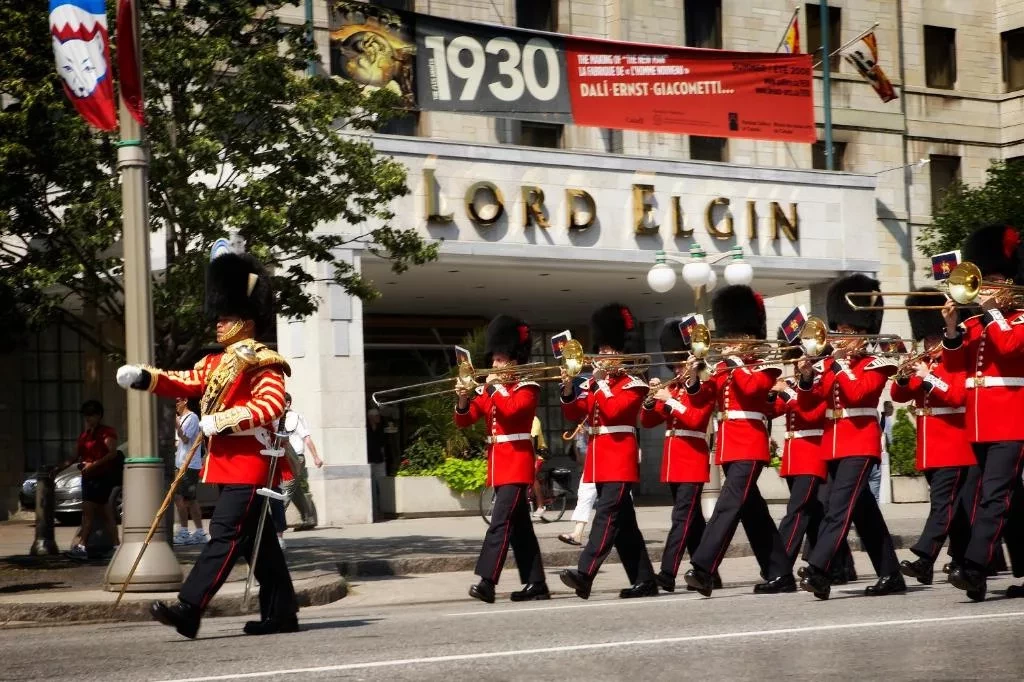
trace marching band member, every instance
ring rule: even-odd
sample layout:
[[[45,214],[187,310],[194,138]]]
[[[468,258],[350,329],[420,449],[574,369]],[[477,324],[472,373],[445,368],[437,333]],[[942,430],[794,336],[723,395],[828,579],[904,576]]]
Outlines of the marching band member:
[[[906,587],[895,552],[892,539],[877,503],[868,488],[868,473],[881,456],[881,435],[877,406],[889,378],[896,370],[893,362],[866,354],[863,341],[847,339],[836,344],[831,357],[814,365],[808,359],[797,364],[801,377],[798,387],[798,400],[805,409],[812,410],[823,400],[826,404],[826,419],[821,452],[827,461],[829,494],[818,536],[803,573],[801,588],[811,592],[819,599],[828,599],[830,592],[829,572],[853,521],[880,580],[865,589],[866,595],[882,595],[905,591]],[[863,275],[852,275],[835,281],[827,293],[827,316],[830,329],[839,333],[879,334],[883,311],[856,311],[845,299],[846,293],[879,291],[879,282]],[[875,297],[875,305],[881,305],[881,295]],[[820,380],[814,381],[814,371],[820,372]]]
[[[756,483],[763,468],[769,461],[769,441],[766,423],[767,397],[781,373],[779,365],[767,365],[739,348],[733,348],[734,355],[716,365],[712,379],[720,414],[720,424],[716,440],[716,465],[723,465],[726,477],[713,513],[699,546],[691,556],[692,568],[683,575],[686,583],[704,596],[709,596],[714,588],[713,575],[718,569],[738,524],[742,523],[766,582],[756,585],[755,593],[795,592],[796,586],[780,535]],[[720,290],[713,299],[712,308],[717,334],[724,337],[765,340],[766,336],[765,310],[761,297],[748,287],[735,285]]]
[[[661,469],[661,481],[670,485],[673,499],[672,522],[662,557],[661,570],[655,577],[660,588],[674,593],[676,576],[685,549],[693,553],[699,545],[706,524],[701,506],[702,486],[709,481],[710,459],[706,434],[714,411],[715,393],[714,384],[710,382],[700,383],[697,373],[698,361],[682,353],[691,347],[681,332],[678,321],[669,321],[661,332],[660,343],[663,353],[673,353],[675,378],[666,385],[656,378],[650,381],[650,393],[644,403],[640,418],[642,427],[651,428],[663,423],[666,427]]]
[[[899,403],[914,402],[917,422],[916,468],[924,473],[930,488],[930,511],[918,542],[910,549],[918,558],[913,561],[901,561],[901,571],[905,576],[917,579],[921,584],[930,585],[933,581],[933,565],[948,536],[950,540],[950,556],[958,564],[962,563],[967,540],[967,522],[953,523],[958,514],[967,517],[959,499],[970,470],[977,462],[966,436],[964,420],[966,409],[965,371],[951,371],[940,364],[945,323],[940,310],[912,310],[908,311],[914,341],[923,343],[925,355],[915,364],[913,376],[908,370],[897,374],[891,392],[892,400]],[[929,305],[934,299],[927,294],[937,289],[922,289],[920,294],[907,296],[906,303],[908,307]]]
[[[272,447],[274,427],[284,412],[284,378],[291,370],[282,356],[255,340],[275,323],[270,275],[252,256],[229,253],[214,258],[207,269],[206,314],[216,320],[217,341],[225,351],[205,356],[191,371],[165,371],[145,366],[124,365],[116,372],[119,386],[143,390],[165,397],[202,398],[200,426],[208,439],[207,457],[200,472],[202,482],[220,485],[220,492],[210,525],[210,537],[184,583],[174,604],[157,601],[150,606],[151,617],[189,638],[196,638],[203,612],[222,585],[239,557],[250,558],[264,503],[256,491],[267,484],[270,458],[260,452]],[[261,620],[246,623],[244,633],[256,635],[298,631],[298,606],[289,571],[272,524],[266,523],[254,571],[260,586],[259,600]]]
[[[632,586],[620,591],[620,598],[655,596],[659,592],[643,537],[637,523],[631,492],[633,487],[639,480],[636,425],[641,406],[649,390],[646,382],[628,374],[614,360],[595,365],[592,377],[576,393],[567,373],[563,369],[561,396],[563,414],[566,419],[575,422],[588,418],[590,436],[582,481],[596,483],[598,495],[595,515],[588,541],[580,556],[577,569],[565,569],[560,574],[560,579],[583,599],[589,598],[594,577],[614,545]],[[629,309],[619,304],[610,304],[593,313],[591,322],[594,351],[600,355],[628,354],[634,344],[636,323]]]
[[[997,288],[983,288],[978,298],[984,314],[966,320],[961,327],[957,327],[957,308],[949,301],[942,312],[946,323],[942,362],[949,371],[966,371],[966,433],[974,451],[981,474],[980,494],[963,565],[951,569],[949,581],[975,601],[984,600],[987,588],[986,569],[999,547],[1009,519],[1012,493],[1021,476],[1024,457],[1024,407],[1024,314],[1013,299]],[[964,259],[978,266],[985,280],[1019,284],[1024,281],[1024,275],[1019,234],[1014,227],[1000,223],[981,227],[968,236],[962,248]]]
[[[528,362],[530,351],[530,329],[526,323],[506,315],[499,315],[491,321],[486,331],[487,363],[494,369],[484,384],[472,392],[461,385],[456,388],[458,400],[453,419],[459,428],[465,428],[483,419],[487,428],[488,458],[487,485],[495,488],[495,499],[490,522],[475,570],[481,581],[469,589],[469,596],[488,603],[495,603],[495,590],[511,544],[524,588],[511,594],[511,601],[550,599],[550,595],[544,575],[539,545],[534,532],[528,504],[528,489],[535,480],[534,452],[531,431],[540,396],[540,385],[536,382],[508,378],[509,369]]]

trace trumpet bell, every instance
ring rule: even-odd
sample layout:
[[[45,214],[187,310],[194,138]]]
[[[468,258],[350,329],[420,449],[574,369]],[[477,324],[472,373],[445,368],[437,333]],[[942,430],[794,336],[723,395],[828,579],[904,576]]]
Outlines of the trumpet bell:
[[[585,356],[583,348],[579,341],[575,339],[570,339],[562,349],[562,367],[569,376],[575,378],[582,372],[585,360]]]
[[[947,280],[947,292],[950,298],[959,304],[965,305],[970,304],[976,299],[981,289],[983,278],[981,271],[974,263],[964,261],[955,267]]]
[[[807,319],[800,334],[800,345],[806,355],[810,357],[816,357],[821,355],[824,351],[827,345],[827,341],[828,331],[826,323],[820,318],[812,316]]]
[[[473,390],[477,385],[475,378],[476,373],[474,367],[468,362],[463,362],[459,363],[458,372],[458,376],[456,379],[456,385],[467,390]]]
[[[690,336],[691,352],[693,356],[699,359],[706,357],[710,350],[711,340],[711,333],[707,326],[702,324],[697,324],[691,329]]]

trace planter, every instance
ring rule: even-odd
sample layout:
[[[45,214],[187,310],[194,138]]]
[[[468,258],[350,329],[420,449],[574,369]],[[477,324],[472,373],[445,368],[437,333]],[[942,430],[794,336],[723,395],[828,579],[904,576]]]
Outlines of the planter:
[[[405,517],[419,517],[479,514],[479,493],[471,492],[461,495],[451,491],[441,478],[429,476],[411,476],[409,477],[390,477],[378,479],[379,487],[379,510],[384,514]]]
[[[784,479],[779,476],[778,470],[770,466],[765,466],[758,480],[758,486],[762,496],[767,502],[787,502],[789,498],[789,489]]]
[[[893,503],[910,503],[927,502],[930,500],[928,484],[924,476],[891,476],[892,496]]]

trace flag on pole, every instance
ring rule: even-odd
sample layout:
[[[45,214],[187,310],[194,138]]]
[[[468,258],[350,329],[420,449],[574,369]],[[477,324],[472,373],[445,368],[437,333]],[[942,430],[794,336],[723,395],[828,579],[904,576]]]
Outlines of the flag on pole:
[[[796,54],[800,52],[799,15],[799,8],[794,13],[784,35],[780,48],[781,52],[791,54]]]
[[[791,344],[798,339],[807,319],[807,310],[805,306],[801,305],[793,309],[784,319],[780,325],[783,334],[786,341]]]
[[[841,51],[845,59],[856,68],[860,75],[870,83],[884,103],[898,98],[891,83],[878,63],[878,52],[877,41],[874,31],[870,31],[859,39],[844,47]]]
[[[132,117],[141,125],[145,125],[144,116],[144,105],[142,97],[142,79],[135,47],[136,40],[134,15],[136,3],[132,0],[119,0],[116,25],[118,71],[120,87],[120,93]]]
[[[959,250],[942,253],[936,255],[931,258],[933,279],[937,281],[945,280],[949,278],[953,269],[961,262],[961,254]]]
[[[116,130],[118,126],[110,62],[109,39],[104,0],[49,0],[49,20],[57,70],[64,82],[65,93],[81,116],[95,128],[106,131]]]
[[[551,346],[553,357],[556,359],[561,359],[563,354],[563,350],[566,345],[572,338],[571,332],[568,329],[551,338]]]
[[[688,343],[690,343],[693,329],[699,324],[704,324],[704,319],[702,315],[696,314],[691,314],[679,320],[678,327],[681,337]]]

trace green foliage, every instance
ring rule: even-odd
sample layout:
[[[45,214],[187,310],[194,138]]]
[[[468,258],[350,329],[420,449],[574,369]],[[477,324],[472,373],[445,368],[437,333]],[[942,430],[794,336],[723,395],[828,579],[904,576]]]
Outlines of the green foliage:
[[[373,130],[397,114],[397,95],[383,89],[368,93],[349,81],[328,77],[303,26],[282,24],[278,13],[283,7],[301,15],[299,0],[172,0],[139,3],[149,154],[149,228],[163,237],[168,267],[152,281],[158,364],[179,364],[209,337],[201,312],[204,265],[213,242],[235,229],[250,251],[274,268],[280,314],[295,318],[311,315],[320,303],[309,285],[323,273],[347,292],[368,301],[379,293],[336,253],[356,241],[388,260],[396,273],[437,258],[437,245],[424,242],[416,232],[391,228],[390,201],[407,193],[404,166],[375,152],[369,137],[351,133]],[[7,322],[39,326],[59,318],[88,337],[94,326],[69,299],[117,320],[123,316],[120,254],[121,200],[113,135],[91,131],[68,103],[55,68],[45,1],[0,3],[0,32],[3,56],[0,66],[0,232],[0,311]],[[356,227],[358,234],[318,233],[314,228],[338,219]],[[93,334],[92,341],[110,354],[122,353]],[[109,26],[114,26],[116,2],[107,2]],[[308,61],[315,60],[317,75],[305,75]]]
[[[445,461],[444,449],[440,444],[424,440],[416,440],[405,449],[397,476],[423,476],[436,475],[432,473]]]
[[[436,475],[443,479],[452,491],[460,494],[477,491],[483,488],[486,482],[487,462],[486,458],[465,459],[447,458],[441,466],[436,469]]]
[[[984,184],[973,188],[959,183],[950,188],[933,219],[932,225],[921,228],[918,243],[923,253],[928,256],[947,251],[960,249],[966,236],[977,227],[987,223],[1003,221],[1013,225],[1024,225],[1024,194],[1021,190],[1024,185],[1024,164],[997,162],[988,167]]]
[[[892,475],[914,476],[919,474],[915,467],[916,449],[917,445],[916,436],[916,430],[910,419],[907,408],[901,408],[896,411],[892,431],[891,441],[888,446],[890,469]]]
[[[769,445],[770,465],[777,470],[781,468],[781,455],[779,446],[775,439],[770,439]]]

